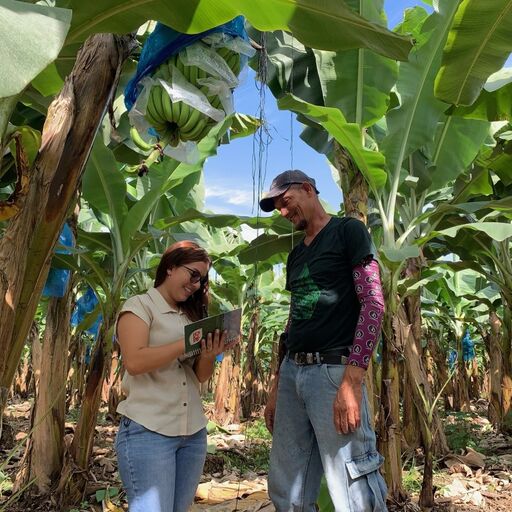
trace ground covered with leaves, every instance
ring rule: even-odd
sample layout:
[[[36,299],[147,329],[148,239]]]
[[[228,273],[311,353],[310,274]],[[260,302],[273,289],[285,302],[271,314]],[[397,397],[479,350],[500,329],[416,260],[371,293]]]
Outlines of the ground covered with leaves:
[[[485,416],[485,403],[480,401],[467,413],[452,413],[445,417],[445,430],[452,453],[442,460],[437,461],[434,482],[436,489],[436,511],[463,511],[492,510],[498,512],[512,511],[512,439],[495,433]],[[260,418],[240,425],[230,425],[226,429],[216,428],[211,424],[208,442],[208,457],[192,511],[241,512],[274,511],[268,497],[266,480],[271,439]],[[82,505],[69,512],[103,511],[120,512],[127,509],[125,497],[120,484],[113,445],[117,427],[102,414],[98,423],[90,473],[90,482]],[[4,502],[12,495],[12,483],[21,462],[24,448],[23,440],[28,430],[31,404],[27,401],[11,403],[7,410],[8,427],[4,432],[0,449],[0,491]],[[404,485],[412,499],[408,504],[390,505],[390,510],[417,510],[416,501],[421,487],[422,456],[420,452],[408,455],[404,463]],[[18,502],[7,506],[10,512],[46,512],[58,510],[49,498]],[[66,424],[66,434],[70,441],[77,417],[72,411]]]

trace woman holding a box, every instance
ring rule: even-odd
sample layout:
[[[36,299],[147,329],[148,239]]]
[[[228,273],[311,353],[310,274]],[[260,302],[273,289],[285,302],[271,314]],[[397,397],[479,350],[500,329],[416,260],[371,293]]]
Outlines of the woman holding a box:
[[[211,263],[208,254],[194,242],[184,241],[173,244],[165,252],[158,266],[154,286],[145,293],[128,299],[119,313],[116,330],[124,367],[123,390],[126,396],[117,409],[122,416],[116,441],[120,475],[127,493],[130,512],[185,512],[192,503],[206,457],[206,423],[199,392],[199,383],[207,380],[212,374],[216,356],[222,352],[224,333],[207,334],[200,356],[184,360],[184,326],[205,316],[208,302],[208,273]]]

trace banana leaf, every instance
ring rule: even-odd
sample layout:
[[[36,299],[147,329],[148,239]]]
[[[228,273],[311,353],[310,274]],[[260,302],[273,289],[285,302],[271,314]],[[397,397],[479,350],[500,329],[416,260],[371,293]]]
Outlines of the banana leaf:
[[[245,16],[250,24],[260,31],[284,30],[292,32],[303,44],[310,47],[333,50],[363,47],[395,59],[406,60],[411,47],[410,38],[393,33],[382,27],[369,22],[350,9],[343,0],[325,0],[321,2],[314,0],[253,0],[249,1],[221,0],[176,0],[172,2],[161,0],[148,0],[144,2],[134,2],[130,0],[104,0],[100,2],[84,2],[80,0],[73,0],[61,3],[69,4],[73,10],[72,26],[66,44],[83,42],[90,34],[102,32],[125,33],[135,30],[146,20],[153,19],[160,21],[183,33],[198,33],[224,23],[239,15]]]
[[[435,82],[435,93],[438,98],[448,103],[456,105],[472,105],[476,100],[489,76],[500,69],[505,63],[512,50],[512,0],[463,0],[458,9],[444,49],[442,64]]]
[[[42,71],[57,57],[63,45],[70,26],[72,13],[69,9],[51,8],[46,6],[11,0],[0,0],[0,54],[0,61],[2,65],[2,78],[0,82],[0,99],[18,94]]]

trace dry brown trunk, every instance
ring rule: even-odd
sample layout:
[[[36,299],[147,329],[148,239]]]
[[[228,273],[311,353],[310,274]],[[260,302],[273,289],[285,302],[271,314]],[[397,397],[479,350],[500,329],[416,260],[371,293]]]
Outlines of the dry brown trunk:
[[[383,473],[388,487],[389,497],[397,503],[402,503],[407,497],[402,485],[401,450],[401,442],[399,390],[398,350],[404,348],[400,330],[396,328],[391,311],[387,310],[384,318],[383,333],[382,366],[382,377],[380,411],[378,430],[379,450],[384,457]]]
[[[402,429],[403,433],[403,437],[407,445],[408,453],[413,452],[421,446],[421,434],[420,419],[413,398],[412,393],[408,392],[404,392],[401,394],[402,398],[402,405],[403,413],[402,418],[403,424]],[[411,387],[415,385],[414,380],[412,380],[406,364],[400,366],[403,370],[403,389],[410,391]]]
[[[33,411],[33,422],[36,426],[31,439],[27,445],[25,458],[26,466],[19,475],[18,481],[19,487],[23,486],[34,478],[38,493],[47,494],[58,478],[62,465],[64,446],[65,403],[66,397],[65,393],[68,364],[68,351],[70,324],[71,294],[71,286],[69,286],[63,298],[49,298],[45,329],[42,345],[41,373]]]
[[[23,358],[18,368],[12,392],[14,396],[18,395],[22,398],[27,398],[31,395],[36,393],[35,384],[35,380],[33,358],[33,351],[32,347],[36,342],[39,343],[39,334],[37,324],[33,322],[28,338],[27,343],[30,349]]]
[[[435,456],[440,457],[448,453],[448,447],[441,420],[435,408],[433,412],[432,421],[427,420],[428,410],[433,404],[434,396],[424,364],[424,357],[421,342],[421,302],[420,291],[405,298],[404,306],[398,313],[402,315],[402,319],[410,329],[405,348],[405,378],[406,388],[409,392],[404,394],[404,398],[409,395],[412,400],[410,404],[414,410],[411,419],[420,437],[425,450],[430,449],[429,444]],[[407,277],[414,277],[419,279],[422,265],[421,258],[408,259],[406,273]],[[418,388],[420,388],[427,403],[425,403]],[[439,383],[442,387],[445,382]]]
[[[356,218],[367,224],[368,199],[368,184],[348,153],[338,142],[334,142],[334,164],[339,173],[341,185],[343,192],[343,203],[346,217],[347,216]]]
[[[102,324],[88,373],[84,396],[81,405],[79,418],[71,445],[65,455],[57,493],[61,507],[77,504],[83,499],[88,479],[88,467],[93,445],[98,412],[100,404],[102,385],[106,374],[109,370],[110,364],[111,345],[107,342],[106,338],[113,320],[112,318],[105,318]]]
[[[123,373],[123,368],[119,360],[119,351],[116,345],[112,351],[110,370],[108,376],[103,383],[102,398],[103,402],[108,403],[108,415],[112,420],[116,420],[117,416],[117,406],[121,400],[122,394],[121,385]]]
[[[454,392],[454,411],[470,412],[470,404],[468,382],[468,377],[465,364],[462,357],[459,355],[463,352],[458,348],[459,357],[457,361],[457,370],[454,376],[453,382]]]
[[[215,403],[214,420],[221,425],[227,425],[233,423],[239,423],[240,419],[240,394],[239,392],[241,380],[240,369],[240,347],[237,345],[230,351],[225,354],[221,364],[221,368],[215,392]]]
[[[449,375],[447,364],[447,359],[446,355],[435,340],[430,340],[429,345],[429,350],[435,365],[435,373],[436,377],[434,382],[433,391],[436,396],[438,394],[445,382],[447,382]],[[453,380],[451,380],[445,388],[443,394],[444,406],[445,410],[453,410],[453,401],[454,397],[453,386]]]
[[[68,212],[68,208],[75,195],[99,125],[116,89],[121,67],[133,47],[133,37],[99,34],[90,37],[79,52],[73,71],[67,78],[60,94],[50,105],[43,130],[41,147],[31,172],[31,180],[26,198],[20,213],[11,219],[0,242],[0,398],[2,395],[1,388],[10,388],[20,357],[48,272],[52,251]]]
[[[512,313],[511,309],[512,305],[510,301],[503,297],[504,309],[502,326],[501,349],[500,351],[502,360],[501,381],[502,393],[501,397],[500,418],[500,431],[506,434],[512,434]]]
[[[244,418],[248,419],[264,402],[263,389],[261,377],[261,373],[257,364],[255,349],[257,338],[257,334],[259,322],[259,309],[255,308],[252,314],[246,349],[246,366],[244,370],[244,377],[243,390],[241,401],[242,413]]]

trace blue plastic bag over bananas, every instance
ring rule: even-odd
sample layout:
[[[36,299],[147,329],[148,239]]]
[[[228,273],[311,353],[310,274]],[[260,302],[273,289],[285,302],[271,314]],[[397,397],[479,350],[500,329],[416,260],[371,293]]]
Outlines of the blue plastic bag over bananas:
[[[157,136],[166,153],[174,158],[188,160],[187,154],[195,149],[195,142],[201,140],[215,124],[233,112],[232,91],[238,84],[238,76],[248,57],[254,53],[245,31],[243,17],[238,17],[228,23],[204,33],[193,35],[181,34],[159,23],[144,45],[135,75],[125,89],[125,103],[128,109],[134,142],[144,146],[147,136]]]

